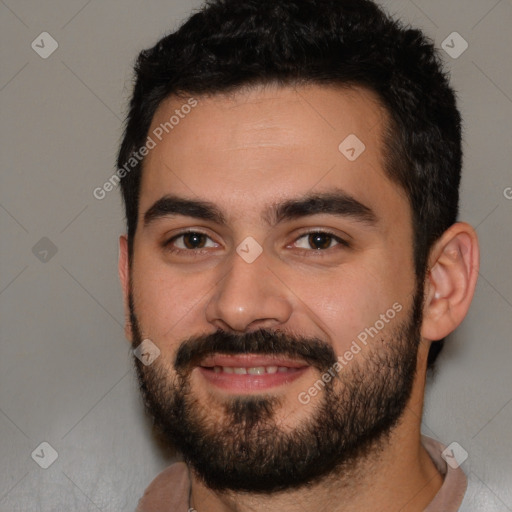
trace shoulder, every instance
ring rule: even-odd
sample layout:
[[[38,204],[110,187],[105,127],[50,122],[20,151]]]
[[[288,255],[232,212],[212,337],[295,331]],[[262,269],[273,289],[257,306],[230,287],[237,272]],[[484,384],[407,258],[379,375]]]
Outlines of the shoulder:
[[[457,461],[453,449],[445,447],[442,443],[426,436],[422,436],[421,442],[444,480],[442,486],[433,500],[427,507],[424,512],[448,511],[453,512],[459,511],[462,503],[464,499],[467,487],[467,478]],[[450,464],[446,463],[449,459]]]
[[[143,496],[139,501],[136,512],[179,512],[188,510],[188,500],[190,484],[188,469],[186,464],[182,462],[178,462],[171,465],[161,472],[150,484],[146,489]]]

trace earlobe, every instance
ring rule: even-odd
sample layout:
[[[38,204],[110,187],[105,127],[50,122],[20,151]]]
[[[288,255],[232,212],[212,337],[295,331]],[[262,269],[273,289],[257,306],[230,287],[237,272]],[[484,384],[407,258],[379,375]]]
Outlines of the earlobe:
[[[451,226],[434,245],[430,253],[429,268],[426,279],[426,299],[424,307],[422,329],[422,337],[428,340],[435,341],[443,338],[452,332],[462,321],[466,315],[473,297],[478,275],[479,263],[479,251],[477,235],[474,229],[468,223],[458,222]]]
[[[126,338],[131,342],[132,340],[132,332],[130,318],[129,303],[130,281],[130,269],[128,251],[128,243],[126,235],[119,236],[119,246],[118,269],[119,276],[122,288],[125,317],[125,325],[124,329]]]

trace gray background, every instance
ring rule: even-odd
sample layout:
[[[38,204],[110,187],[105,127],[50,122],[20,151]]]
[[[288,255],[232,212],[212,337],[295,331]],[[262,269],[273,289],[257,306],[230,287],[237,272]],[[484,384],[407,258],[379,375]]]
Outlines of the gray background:
[[[0,278],[1,349],[0,366],[0,511],[132,511],[148,482],[169,462],[152,438],[150,426],[144,417],[131,366],[129,344],[124,340],[122,298],[117,276],[118,236],[124,229],[119,190],[111,191],[104,200],[96,200],[91,192],[111,176],[131,86],[132,64],[138,52],[178,25],[199,2],[178,1],[92,0],[28,1],[0,0],[1,75],[0,84],[2,154],[0,200],[1,257]],[[428,389],[423,431],[447,444],[455,440],[470,454],[462,468],[480,483],[494,511],[512,510],[512,411],[511,360],[512,274],[510,269],[512,201],[511,145],[512,92],[511,51],[512,3],[508,0],[396,0],[382,2],[393,14],[424,29],[439,45],[455,30],[469,43],[469,49],[456,59],[442,52],[457,91],[465,124],[465,172],[463,180],[461,218],[477,227],[482,249],[481,273],[472,309],[460,329],[453,335],[439,362],[439,373]],[[58,459],[47,469],[42,469],[30,455],[45,440],[58,452]],[[30,45],[45,30],[58,42],[58,49],[44,60]]]

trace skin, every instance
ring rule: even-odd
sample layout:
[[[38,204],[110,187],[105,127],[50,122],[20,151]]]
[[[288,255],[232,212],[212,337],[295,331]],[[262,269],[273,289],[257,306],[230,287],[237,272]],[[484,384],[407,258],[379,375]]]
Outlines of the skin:
[[[227,95],[197,98],[199,103],[145,158],[131,272],[135,307],[143,333],[160,348],[162,361],[169,366],[169,378],[173,379],[171,363],[178,346],[185,338],[221,329],[240,333],[260,328],[287,330],[317,337],[328,342],[341,357],[360,332],[373,324],[397,301],[404,309],[384,328],[384,332],[409,315],[415,283],[411,210],[405,192],[388,178],[383,170],[382,135],[387,115],[374,94],[363,89],[338,89],[321,85],[297,88],[259,87]],[[451,333],[463,320],[473,296],[478,270],[478,248],[475,230],[461,222],[448,229],[431,250],[416,376],[409,406],[380,454],[361,461],[351,479],[335,478],[309,488],[267,496],[229,493],[214,494],[192,474],[192,505],[200,512],[271,510],[422,511],[439,490],[443,480],[419,441],[425,382],[426,360],[430,343]],[[377,221],[372,227],[352,218],[321,213],[271,226],[261,219],[268,205],[314,192],[326,192],[340,188],[374,211]],[[169,216],[144,227],[144,213],[164,195],[170,193],[186,198],[213,202],[226,216],[226,225],[183,216]],[[281,429],[291,429],[307,418],[318,397],[313,397],[307,407],[296,399],[320,377],[319,371],[310,367],[299,379],[267,391],[284,399],[276,417]],[[212,418],[224,413],[221,404],[233,394],[210,386],[195,369],[190,377],[193,393],[211,412]],[[161,245],[187,228],[207,234],[207,245],[194,257],[192,251],[177,256]],[[126,235],[120,238],[119,271],[125,297],[127,339],[133,339],[128,314],[129,273]],[[329,249],[319,250],[308,244],[306,233],[327,230],[352,244],[349,249],[333,240]],[[367,148],[353,163],[343,156],[337,146],[350,134],[356,134]],[[264,251],[253,263],[246,263],[235,250],[247,236],[254,238]],[[159,106],[149,132],[169,118],[186,100],[171,97]],[[186,251],[183,237],[173,244]],[[366,356],[368,346],[353,359]]]

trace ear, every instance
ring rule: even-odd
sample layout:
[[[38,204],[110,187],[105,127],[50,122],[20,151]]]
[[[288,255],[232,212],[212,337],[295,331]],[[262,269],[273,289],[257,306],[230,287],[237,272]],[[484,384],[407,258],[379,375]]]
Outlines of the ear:
[[[479,250],[477,236],[475,231],[468,223],[458,222],[451,226],[434,245],[430,253],[428,270],[425,285],[426,300],[424,305],[422,329],[422,337],[430,341],[440,340],[455,330],[466,316],[475,291],[479,266]]]
[[[130,281],[130,270],[128,252],[128,243],[126,235],[122,235],[119,239],[118,271],[123,293],[125,320],[125,325],[124,329],[126,338],[132,343],[132,336],[133,338],[130,318],[129,303]]]

